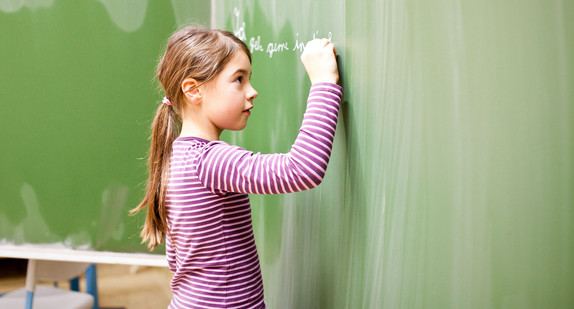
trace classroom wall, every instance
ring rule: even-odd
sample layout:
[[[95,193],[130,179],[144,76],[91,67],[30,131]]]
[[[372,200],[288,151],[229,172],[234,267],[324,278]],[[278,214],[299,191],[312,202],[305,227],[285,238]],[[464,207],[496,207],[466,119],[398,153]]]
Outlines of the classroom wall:
[[[252,47],[253,55],[253,86],[260,91],[248,127],[241,133],[227,134],[227,140],[260,152],[288,151],[302,117],[309,85],[299,59],[301,43],[316,37],[331,37],[337,50],[345,95],[332,160],[323,185],[307,193],[252,198],[254,223],[263,269],[267,305],[271,308],[574,308],[573,171],[574,1],[405,1],[383,0],[353,1],[217,1],[215,25],[232,30]]]

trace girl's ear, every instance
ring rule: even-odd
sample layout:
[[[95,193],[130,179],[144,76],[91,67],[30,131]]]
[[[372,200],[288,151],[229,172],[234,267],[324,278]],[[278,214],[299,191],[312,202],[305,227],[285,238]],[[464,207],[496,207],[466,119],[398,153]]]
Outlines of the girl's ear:
[[[201,103],[201,93],[199,87],[201,84],[196,81],[195,79],[191,78],[186,78],[182,83],[181,85],[182,91],[187,101],[192,104],[197,104]]]

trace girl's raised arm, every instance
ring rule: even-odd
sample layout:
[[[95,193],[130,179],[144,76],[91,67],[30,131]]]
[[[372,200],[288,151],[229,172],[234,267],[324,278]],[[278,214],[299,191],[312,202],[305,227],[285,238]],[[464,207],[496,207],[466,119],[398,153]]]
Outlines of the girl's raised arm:
[[[315,40],[308,43],[301,57],[312,83],[307,103],[307,107],[298,136],[289,152],[284,154],[270,154],[264,155],[247,151],[239,147],[229,145],[224,142],[216,141],[208,143],[198,160],[198,172],[201,182],[211,191],[218,194],[224,194],[231,192],[257,194],[271,194],[295,192],[310,189],[318,186],[324,177],[331,152],[342,94],[342,88],[335,84],[338,80],[338,74],[334,46],[326,40]]]

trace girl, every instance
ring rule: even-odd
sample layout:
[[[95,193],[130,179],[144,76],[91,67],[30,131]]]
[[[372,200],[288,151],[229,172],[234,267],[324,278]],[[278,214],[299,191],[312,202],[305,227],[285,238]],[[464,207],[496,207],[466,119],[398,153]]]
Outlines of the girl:
[[[152,249],[166,240],[166,256],[173,275],[171,287],[174,296],[168,308],[265,308],[261,273],[253,234],[248,194],[271,194],[301,191],[317,187],[324,176],[331,150],[342,92],[341,86],[336,85],[339,78],[334,46],[327,40],[314,40],[308,43],[301,58],[312,83],[307,106],[300,132],[289,153],[264,155],[247,151],[218,140],[223,130],[241,130],[246,126],[257,93],[250,83],[251,69],[251,55],[245,44],[230,33],[225,31],[186,27],[173,34],[157,70],[157,75],[166,95],[156,114],[152,127],[151,146],[149,156],[149,175],[146,196],[133,213],[147,207],[147,217],[141,233],[143,239]]]

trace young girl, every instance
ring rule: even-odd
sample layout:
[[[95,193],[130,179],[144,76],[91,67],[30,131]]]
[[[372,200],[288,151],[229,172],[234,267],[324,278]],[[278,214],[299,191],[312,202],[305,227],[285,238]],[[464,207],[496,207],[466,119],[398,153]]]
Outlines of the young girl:
[[[251,214],[248,194],[272,194],[294,192],[314,188],[322,181],[330,156],[342,93],[341,87],[337,85],[338,75],[334,46],[327,40],[314,40],[308,43],[301,57],[312,84],[300,132],[289,153],[264,155],[247,151],[218,140],[223,130],[241,130],[246,126],[257,93],[250,83],[251,69],[251,55],[245,44],[230,33],[225,31],[186,27],[173,34],[157,70],[157,76],[167,95],[158,109],[153,123],[149,161],[149,176],[146,196],[133,213],[147,207],[147,216],[141,235],[151,248],[161,244],[165,237],[167,259],[173,275],[171,287],[174,296],[168,308],[265,308],[261,272],[252,229]]]

